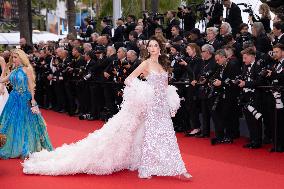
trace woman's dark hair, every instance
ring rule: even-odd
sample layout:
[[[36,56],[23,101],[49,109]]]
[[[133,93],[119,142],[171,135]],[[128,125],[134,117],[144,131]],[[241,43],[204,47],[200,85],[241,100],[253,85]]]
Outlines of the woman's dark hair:
[[[167,55],[166,54],[166,50],[165,46],[160,39],[161,38],[155,37],[157,36],[154,36],[150,37],[148,42],[147,45],[148,48],[150,41],[157,41],[157,43],[158,43],[161,50],[160,51],[161,54],[159,55],[158,60],[159,64],[162,66],[165,71],[169,72],[171,71],[170,62],[170,61]],[[148,54],[148,56],[144,59],[148,59],[150,56],[150,54]]]

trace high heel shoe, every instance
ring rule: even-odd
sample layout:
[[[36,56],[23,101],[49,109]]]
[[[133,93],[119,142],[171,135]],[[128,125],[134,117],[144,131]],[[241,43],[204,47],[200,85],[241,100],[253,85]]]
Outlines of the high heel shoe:
[[[153,177],[151,176],[144,176],[138,175],[139,178],[144,179],[151,179]]]
[[[179,179],[182,180],[187,181],[191,179],[192,178],[192,174],[191,176],[187,171],[186,173],[184,173],[178,176]]]

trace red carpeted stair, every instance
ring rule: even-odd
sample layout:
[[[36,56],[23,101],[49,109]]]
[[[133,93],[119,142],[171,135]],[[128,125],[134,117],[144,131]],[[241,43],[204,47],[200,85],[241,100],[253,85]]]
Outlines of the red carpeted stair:
[[[22,173],[21,160],[17,159],[5,160],[0,160],[0,189],[12,189],[16,188],[23,189],[47,189],[51,188],[56,189],[77,189],[86,188],[102,189],[107,188],[120,189],[141,189],[145,188],[162,189],[216,189],[214,188],[223,189],[284,189],[284,153],[268,153],[269,145],[261,149],[255,150],[244,149],[242,146],[246,139],[239,139],[234,144],[211,146],[208,139],[186,138],[181,134],[177,134],[178,139],[183,158],[189,171],[193,176],[192,180],[187,182],[178,180],[177,178],[165,177],[154,177],[149,180],[145,180],[137,178],[137,172],[125,171],[106,176],[85,175],[83,174],[71,176],[61,176],[55,177],[45,176],[25,175]],[[100,128],[103,122],[95,121],[81,121],[77,118],[49,111],[41,110],[48,126],[48,131],[53,144],[56,147],[66,143],[71,143],[83,138],[90,132]],[[84,161],[81,158],[77,161]]]

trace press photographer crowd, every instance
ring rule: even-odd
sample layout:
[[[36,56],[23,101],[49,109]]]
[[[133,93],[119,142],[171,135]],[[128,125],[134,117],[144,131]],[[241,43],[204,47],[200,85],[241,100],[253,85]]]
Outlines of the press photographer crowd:
[[[249,133],[249,140],[245,148],[256,149],[268,144],[272,145],[271,152],[284,152],[284,111],[283,107],[284,97],[284,14],[276,14],[272,20],[268,4],[262,4],[259,8],[260,18],[256,17],[247,5],[245,11],[249,12],[249,23],[242,23],[241,8],[231,0],[215,1],[209,12],[205,13],[202,7],[184,6],[175,11],[169,11],[165,14],[152,14],[144,11],[142,17],[137,19],[132,15],[128,15],[126,19],[121,18],[116,21],[116,26],[113,31],[108,19],[101,20],[102,32],[97,32],[95,26],[89,18],[84,19],[87,26],[86,31],[80,30],[77,38],[71,35],[57,42],[38,43],[33,46],[27,45],[24,38],[20,39],[21,49],[27,53],[36,73],[36,89],[35,98],[40,107],[75,116],[82,120],[107,120],[117,112],[122,99],[125,78],[141,63],[148,53],[146,46],[150,36],[154,35],[162,39],[166,47],[172,70],[169,74],[169,83],[176,86],[181,99],[181,106],[173,120],[176,132],[182,132],[189,137],[211,138],[211,145],[231,143],[240,137],[240,119],[244,116]],[[203,17],[206,21],[205,34],[195,27],[198,19],[196,11],[202,12]],[[9,51],[5,51],[1,54],[11,68]],[[210,126],[215,132],[214,138],[210,132]],[[148,78],[140,74],[139,79],[144,80]],[[223,8],[226,8],[226,16],[223,17]]]

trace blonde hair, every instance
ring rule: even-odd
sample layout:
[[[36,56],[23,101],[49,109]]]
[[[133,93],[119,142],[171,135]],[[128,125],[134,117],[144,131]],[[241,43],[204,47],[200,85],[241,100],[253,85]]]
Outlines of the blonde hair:
[[[260,17],[265,18],[266,17],[270,20],[271,20],[270,7],[265,3],[264,3],[260,5],[259,10],[260,8],[263,12],[262,11],[262,16]]]
[[[14,49],[13,51],[12,49],[12,54],[17,54],[19,57],[23,66],[24,67],[25,67],[32,72],[32,76],[31,80],[32,78],[33,87],[35,87],[35,75],[34,70],[28,58],[28,57],[24,51],[20,49]],[[12,56],[10,57],[10,61],[12,60],[11,58]]]

